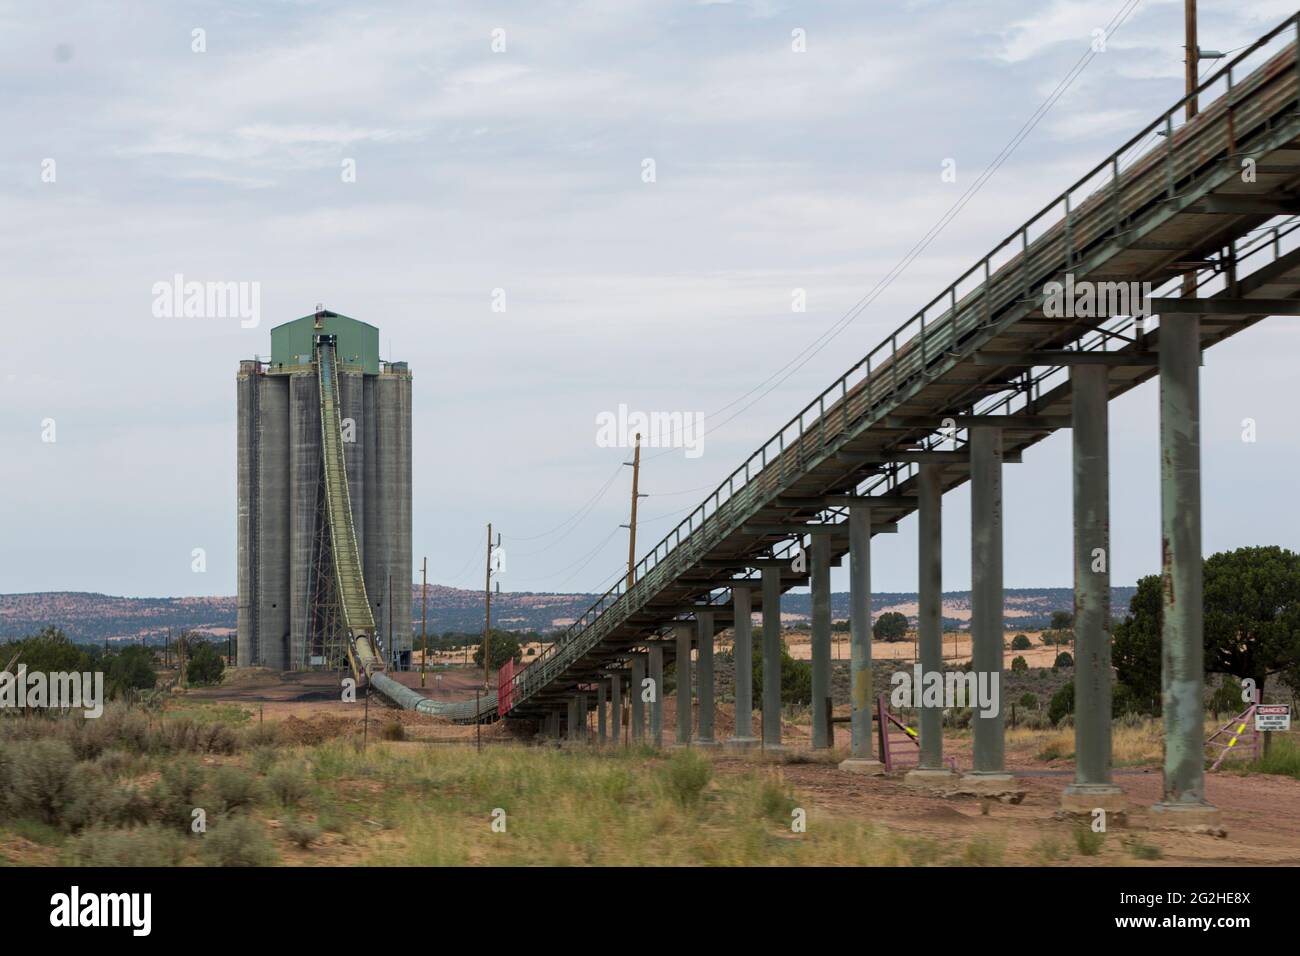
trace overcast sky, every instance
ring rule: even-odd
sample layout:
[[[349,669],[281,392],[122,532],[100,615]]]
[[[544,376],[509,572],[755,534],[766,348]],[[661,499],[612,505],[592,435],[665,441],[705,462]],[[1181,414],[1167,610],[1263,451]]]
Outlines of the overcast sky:
[[[414,377],[414,567],[427,554],[432,583],[479,586],[487,521],[504,532],[507,590],[598,590],[613,582],[625,560],[630,468],[615,476],[628,452],[596,443],[596,416],[619,407],[705,414],[703,454],[648,454],[641,478],[643,552],[794,412],[1045,203],[1182,95],[1182,0],[1143,0],[1057,104],[941,236],[846,329],[777,387],[754,392],[870,291],[1002,149],[1126,4],[1124,0],[1007,0],[435,3],[237,2],[211,3],[0,3],[0,297],[5,335],[0,353],[0,591],[85,590],[143,596],[235,593],[235,376],[239,359],[270,353],[270,327],[325,306],[380,326],[382,356],[410,362]],[[1296,319],[1274,318],[1208,353],[1203,378],[1206,552],[1264,542],[1300,548],[1293,489],[1300,459],[1294,400]],[[1069,437],[1061,432],[1006,469],[1006,586],[1069,586],[1071,578]],[[1156,383],[1112,405],[1113,583],[1127,584],[1159,567]],[[155,317],[153,285],[180,273],[188,280],[260,283],[260,320]],[[1294,12],[1294,0],[1202,0],[1201,46],[1227,51],[1244,45]],[[915,517],[875,544],[876,589],[915,589]],[[945,497],[945,589],[969,586],[968,494],[960,489]],[[1258,420],[1258,442],[1240,441],[1242,418]],[[792,312],[792,289],[806,289],[807,312]],[[206,549],[206,573],[192,572],[192,549]],[[942,181],[945,159],[955,162],[956,183]]]

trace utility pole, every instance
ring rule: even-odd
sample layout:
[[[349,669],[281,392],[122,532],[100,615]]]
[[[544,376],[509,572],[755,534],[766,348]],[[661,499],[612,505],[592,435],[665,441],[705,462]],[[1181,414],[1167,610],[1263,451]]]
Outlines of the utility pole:
[[[483,642],[483,666],[484,688],[489,687],[490,649],[491,609],[492,539],[492,526],[490,521],[487,526],[487,548],[485,572],[485,624]]]
[[[633,468],[630,523],[622,526],[629,528],[629,546],[628,569],[626,581],[626,589],[630,590],[634,583],[638,498],[647,496],[639,494],[640,436],[639,431],[635,436],[634,458],[632,462],[624,462]]]
[[[421,663],[421,688],[425,687],[428,650],[426,631],[427,593],[427,555],[422,561],[422,602],[421,635],[422,656]]]
[[[1198,84],[1199,54],[1197,31],[1197,0],[1185,0],[1185,27],[1186,55],[1185,59],[1186,73],[1186,92],[1189,97],[1185,103],[1186,119],[1190,121],[1198,112],[1198,102],[1195,94]]]

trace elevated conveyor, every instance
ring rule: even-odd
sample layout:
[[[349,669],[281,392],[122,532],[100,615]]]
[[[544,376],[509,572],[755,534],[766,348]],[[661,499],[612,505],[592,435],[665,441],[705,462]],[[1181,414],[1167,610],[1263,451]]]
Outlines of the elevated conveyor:
[[[466,722],[495,718],[497,706],[495,690],[476,701],[444,702],[430,700],[386,674],[384,656],[379,652],[374,618],[368,598],[353,520],[346,466],[339,393],[337,359],[333,336],[319,335],[315,345],[318,380],[323,453],[322,472],[325,490],[326,510],[337,597],[346,633],[347,656],[353,673],[359,684],[364,680],[388,701],[401,708]]]
[[[843,517],[843,511],[820,506],[827,495],[886,495],[871,517],[887,526],[913,513],[917,468],[907,450],[943,450],[966,434],[939,432],[942,420],[973,415],[1016,414],[1021,424],[1004,430],[1007,459],[1051,435],[1071,406],[1068,374],[1059,366],[998,361],[999,356],[1051,355],[1062,350],[1157,352],[1160,334],[1127,316],[1093,319],[1045,314],[1044,286],[1068,278],[1095,283],[1150,283],[1155,296],[1178,296],[1184,274],[1196,276],[1197,296],[1261,300],[1256,314],[1225,310],[1200,322],[1202,348],[1208,348],[1270,315],[1269,302],[1295,297],[1300,283],[1300,251],[1293,222],[1278,218],[1300,211],[1299,15],[1292,16],[1209,77],[1195,91],[1203,110],[1188,122],[1181,99],[1007,238],[793,417],[639,562],[548,648],[513,677],[511,716],[540,717],[561,707],[572,692],[624,668],[629,654],[653,641],[673,656],[662,630],[704,602],[715,610],[715,625],[728,625],[727,584],[759,558],[786,557],[797,544],[790,533],[769,533],[765,528]],[[1108,386],[1113,398],[1156,374],[1152,366],[1117,364]],[[969,479],[969,467],[955,454],[940,478],[945,492]],[[832,537],[832,557],[847,553],[847,532]]]

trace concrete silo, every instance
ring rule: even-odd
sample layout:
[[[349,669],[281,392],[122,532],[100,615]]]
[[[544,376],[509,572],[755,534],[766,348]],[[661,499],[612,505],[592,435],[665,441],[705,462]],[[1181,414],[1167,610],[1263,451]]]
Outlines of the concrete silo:
[[[238,411],[238,664],[286,671],[339,665],[330,537],[324,502],[319,378],[316,363],[317,336],[331,337],[337,357],[340,425],[354,530],[368,598],[381,642],[394,666],[408,667],[412,645],[411,468],[411,376],[406,363],[380,362],[377,327],[326,310],[273,328],[271,361],[241,361],[237,381]]]

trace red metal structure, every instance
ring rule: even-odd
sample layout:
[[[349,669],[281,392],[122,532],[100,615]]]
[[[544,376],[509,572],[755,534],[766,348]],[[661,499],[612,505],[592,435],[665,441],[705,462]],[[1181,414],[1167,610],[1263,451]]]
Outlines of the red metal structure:
[[[515,660],[509,659],[500,669],[498,673],[498,716],[503,718],[509,713],[513,702],[513,679],[515,671]]]

